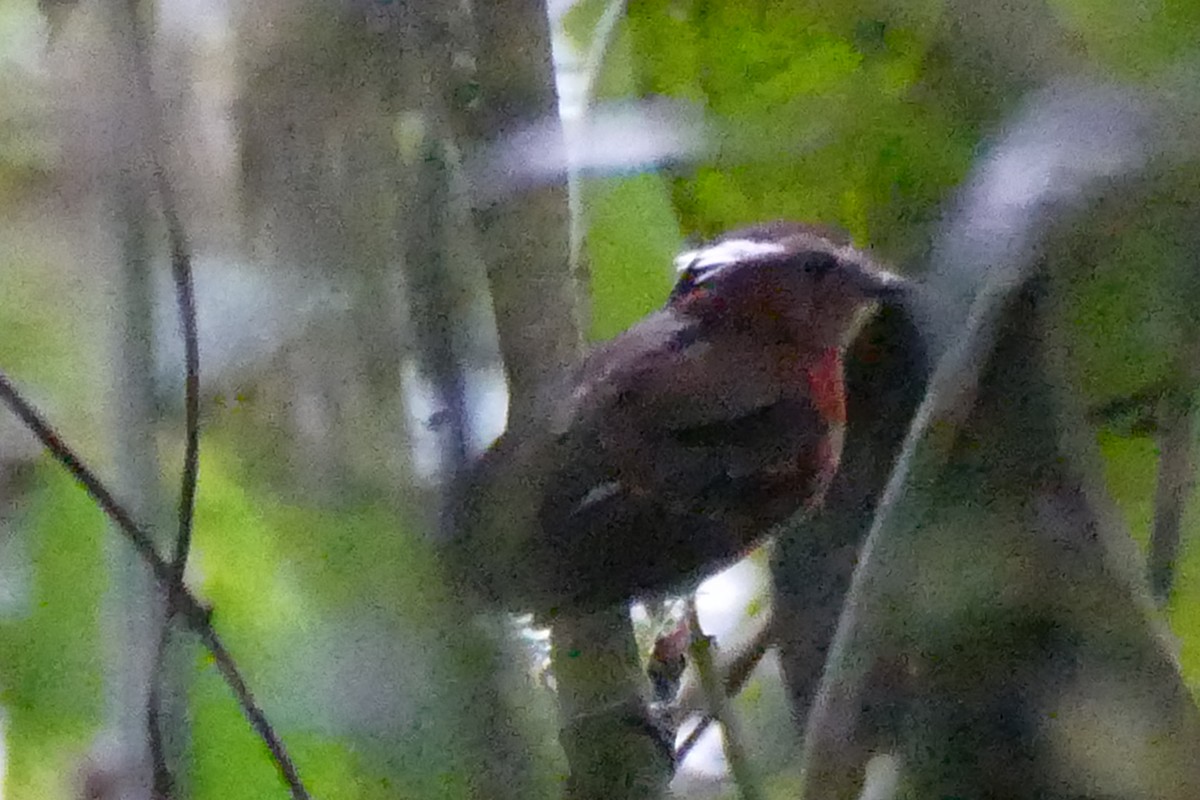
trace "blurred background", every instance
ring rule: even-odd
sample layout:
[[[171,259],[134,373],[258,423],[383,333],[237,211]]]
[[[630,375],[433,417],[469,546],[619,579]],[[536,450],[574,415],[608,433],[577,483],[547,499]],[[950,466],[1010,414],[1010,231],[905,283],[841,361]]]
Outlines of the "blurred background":
[[[692,0],[407,3],[402,0],[157,0],[0,0],[0,365],[168,546],[183,442],[182,355],[165,235],[147,153],[163,162],[193,251],[200,336],[203,435],[194,551],[187,572],[315,795],[323,798],[472,797],[483,725],[469,689],[481,670],[503,689],[506,731],[523,760],[516,797],[558,796],[564,775],[544,634],[516,618],[498,632],[451,612],[455,585],[434,559],[441,487],[505,427],[507,410],[586,342],[608,338],[662,302],[672,282],[672,255],[687,241],[759,219],[792,218],[837,225],[899,271],[919,275],[948,201],[1030,92],[1059,78],[1112,81],[1151,93],[1200,86],[1200,5],[1193,1],[1039,0],[988,5],[967,0],[791,2]],[[103,516],[10,415],[0,418],[0,799],[112,796],[102,783],[137,746],[157,622],[151,581]],[[1186,683],[1200,689],[1200,570],[1191,419],[1200,350],[1194,337],[1199,179],[1195,159],[1161,172],[1136,204],[1105,196],[1061,237],[1073,282],[1061,320],[1109,494],[1144,551],[1165,490],[1178,500],[1180,543],[1156,589]],[[181,635],[168,656],[168,744],[182,796],[229,799],[285,796],[275,770],[206,656]],[[1011,547],[980,547],[942,526],[914,545],[922,568],[911,624],[954,652],[978,602],[1003,594],[1020,607],[1038,602]],[[1074,797],[1154,797],[1143,760],[1133,779],[1111,766],[1133,753],[1141,715],[1071,683],[1072,734],[1055,741],[1064,774],[1084,775]],[[795,797],[800,741],[771,655],[734,703],[768,796]],[[724,645],[745,640],[768,611],[767,554],[759,553],[699,589],[702,620]],[[682,796],[734,796],[714,730],[682,766],[674,785]],[[137,47],[149,58],[155,104],[148,107],[135,79]],[[638,610],[639,634],[648,648],[655,615]],[[1159,468],[1168,438],[1173,466]]]

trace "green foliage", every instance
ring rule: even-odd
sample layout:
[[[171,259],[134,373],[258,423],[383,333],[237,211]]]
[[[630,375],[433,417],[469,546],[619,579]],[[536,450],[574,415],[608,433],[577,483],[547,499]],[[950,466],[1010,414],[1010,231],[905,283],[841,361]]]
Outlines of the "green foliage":
[[[1104,456],[1106,484],[1134,536],[1143,547],[1148,544],[1154,511],[1153,503],[1158,451],[1152,438],[1144,436],[1121,436],[1103,431],[1098,439]],[[1200,697],[1200,548],[1196,547],[1194,531],[1200,530],[1200,491],[1194,490],[1188,504],[1183,523],[1185,542],[1177,568],[1175,587],[1167,611],[1167,618],[1180,646],[1180,662],[1185,678],[1194,694]]]
[[[199,799],[249,800],[280,795],[283,790],[277,773],[263,744],[247,725],[218,674],[211,668],[204,671],[193,687],[191,699],[195,745],[192,752],[194,796]],[[288,732],[287,745],[312,796],[337,800],[373,800],[377,798],[436,796],[431,794],[397,793],[389,778],[372,772],[351,743],[323,735]]]
[[[102,539],[109,534],[102,514],[72,480],[47,459],[37,467],[32,491],[23,505],[27,511],[15,521],[15,534],[27,538],[33,571],[31,593],[25,613],[0,621],[0,696],[7,718],[5,736],[9,760],[5,796],[17,799],[69,796],[81,757],[90,748],[92,735],[99,724],[103,697],[102,676],[103,655],[99,632],[99,617],[105,581]]]
[[[285,504],[256,490],[235,456],[225,456],[220,445],[207,448],[198,508],[194,584],[217,607],[216,625],[264,698],[272,700],[272,719],[285,721],[284,735],[316,796],[335,798],[412,797],[462,797],[467,769],[462,743],[453,740],[453,711],[458,701],[446,693],[445,678],[427,674],[428,662],[405,656],[408,649],[436,659],[445,623],[443,581],[427,544],[380,501],[336,510]],[[254,799],[279,789],[275,771],[220,679],[210,667],[193,691],[197,796]],[[407,720],[396,720],[383,741],[322,733],[338,726],[337,700],[323,696],[333,688],[323,671],[354,663],[357,658],[391,657],[390,668],[363,662],[361,668],[377,680],[403,679],[399,695],[420,698]],[[327,649],[355,639],[368,643],[345,658]],[[348,639],[336,632],[349,622],[357,632]]]
[[[1107,488],[1120,509],[1131,532],[1140,544],[1144,546],[1148,543],[1153,519],[1153,499],[1157,467],[1157,449],[1153,440],[1145,436],[1122,436],[1103,430],[1098,438],[1104,461]]]
[[[787,217],[835,224],[899,264],[924,252],[935,220],[1005,110],[1018,99],[1004,89],[1019,79],[956,60],[961,11],[944,2],[647,0],[629,4],[593,84],[595,97],[620,100],[665,97],[703,108],[713,134],[709,159],[644,174],[582,179],[591,339],[607,339],[663,302],[672,280],[671,258],[685,239],[768,218]],[[272,490],[298,470],[278,455],[283,435],[258,416],[212,409],[204,442],[195,549],[188,580],[216,607],[215,623],[286,739],[314,795],[326,798],[457,797],[470,795],[470,747],[456,738],[460,680],[467,670],[488,668],[486,647],[470,648],[472,632],[446,632],[447,582],[419,525],[431,501],[427,489],[406,485],[389,496],[365,491],[330,502],[282,498]],[[101,722],[103,656],[98,624],[107,526],[86,495],[52,465],[42,462],[13,529],[28,541],[33,589],[23,613],[0,620],[0,687],[9,757],[6,798],[63,797]],[[1087,403],[1097,405],[1176,381],[1198,294],[1181,265],[1194,266],[1195,243],[1177,235],[1195,192],[1183,176],[1178,195],[1130,210],[1098,234],[1081,223],[1073,288],[1067,313],[1071,351]],[[103,292],[96,289],[95,264],[60,266],[47,232],[17,234],[0,235],[0,367],[37,388],[70,438],[94,453],[92,431],[106,424],[94,388],[105,383]],[[1200,5],[1192,0],[1128,3],[1111,0],[1050,0],[1076,68],[1144,79],[1200,55]],[[243,100],[282,84],[279,114],[317,115],[333,131],[338,114],[360,113],[351,87],[391,65],[370,35],[308,12],[296,17],[285,58],[259,52],[264,63]],[[198,656],[190,698],[193,749],[190,784],[200,799],[281,796],[278,776],[211,664]],[[961,537],[970,516],[950,519],[918,541],[921,585],[908,600],[929,629],[971,623],[969,608],[1027,580],[1025,552],[982,552],[978,540]],[[347,631],[371,644],[358,657],[396,681],[378,690],[405,696],[408,706],[379,737],[341,722],[323,650]],[[30,110],[45,87],[15,79],[0,96],[0,208],[21,176],[40,173],[57,153]],[[1105,432],[1100,437],[1109,487],[1134,535],[1144,544],[1151,522],[1157,456],[1151,438]],[[1168,615],[1191,687],[1200,692],[1200,547],[1200,503],[1193,502],[1185,520],[1185,549]],[[754,735],[768,747],[783,706],[776,685],[763,678],[739,701]],[[31,2],[0,3],[0,68],[7,77],[14,43],[31,40]],[[586,0],[571,11],[566,28],[583,49],[608,0]],[[296,163],[343,165],[333,144],[315,155],[294,142]],[[395,209],[384,196],[353,224],[370,227]],[[786,764],[791,740],[776,736],[775,764]],[[792,775],[772,777],[781,797],[791,790]],[[471,662],[438,670],[451,651]],[[536,708],[546,731],[552,727],[547,708]],[[291,104],[296,97],[345,101]]]
[[[708,235],[735,225],[771,217],[792,217],[841,224],[865,244],[886,236],[897,221],[923,217],[966,168],[973,141],[955,132],[964,125],[916,93],[931,36],[921,19],[895,20],[859,18],[845,12],[834,15],[796,5],[711,3],[637,3],[628,22],[638,49],[641,92],[669,95],[703,103],[727,132],[716,162],[677,182],[675,191],[685,230]],[[675,30],[687,26],[691,36]]]
[[[91,367],[99,362],[104,342],[97,329],[100,323],[93,304],[104,301],[98,294],[79,290],[64,292],[62,283],[71,279],[60,264],[56,264],[52,240],[39,238],[44,232],[13,225],[0,240],[0,278],[4,281],[0,295],[0,339],[4,344],[4,369],[16,380],[27,381],[53,399],[56,421],[63,425],[62,414],[72,423],[92,423],[94,391],[107,377]],[[78,428],[72,427],[73,436],[80,436]]]
[[[964,173],[976,143],[971,124],[919,91],[922,63],[931,44],[930,15],[920,10],[894,21],[778,4],[689,3],[664,1],[632,4],[601,75],[601,96],[660,95],[703,104],[722,135],[712,163],[674,171],[667,205],[658,177],[642,176],[589,182],[585,193],[592,294],[592,334],[606,339],[661,301],[677,230],[704,236],[753,221],[781,217],[822,221],[846,227],[861,245],[879,241],[907,248],[932,217],[937,203]],[[586,4],[571,22],[573,31],[596,13],[598,4]]]
[[[1179,229],[1178,222],[1153,206],[1104,236],[1098,253],[1090,253],[1068,295],[1072,322],[1071,349],[1088,403],[1098,404],[1171,382],[1193,324],[1196,294],[1194,282],[1180,265],[1193,263],[1192,243],[1172,234]]]
[[[589,230],[587,237],[587,252],[591,269],[591,337],[596,339],[610,338],[662,303],[673,280],[672,258],[679,248],[679,236],[668,194],[659,176],[645,175],[636,177],[588,180],[585,191],[588,202]]]
[[[1196,546],[1195,531],[1200,530],[1200,492],[1194,492],[1183,523],[1185,541],[1183,551],[1177,564],[1176,583],[1168,608],[1172,633],[1177,637],[1180,649],[1180,661],[1185,678],[1194,696],[1200,697],[1200,547]]]
[[[1164,0],[1160,2],[1113,2],[1109,0],[1053,0],[1050,4],[1060,19],[1079,40],[1086,55],[1100,66],[1137,78],[1145,78],[1195,56],[1196,43],[1200,40],[1200,6],[1192,0]]]
[[[220,430],[205,442],[205,459],[197,512],[197,563],[207,593],[221,595],[222,609],[244,613],[247,619],[266,614],[265,627],[273,627],[275,615],[288,616],[298,613],[295,603],[313,602],[320,608],[337,609],[362,603],[394,609],[405,618],[425,621],[444,600],[433,549],[410,516],[396,512],[394,497],[363,493],[354,503],[329,507],[301,501],[286,502],[256,479],[257,461],[244,459],[238,447]],[[244,596],[252,584],[262,596]],[[276,565],[269,576],[264,574],[263,565]]]

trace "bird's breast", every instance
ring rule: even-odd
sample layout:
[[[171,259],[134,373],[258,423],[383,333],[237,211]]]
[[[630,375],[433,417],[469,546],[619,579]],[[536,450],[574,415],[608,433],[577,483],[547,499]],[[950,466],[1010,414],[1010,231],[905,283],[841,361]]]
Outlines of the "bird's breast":
[[[673,428],[708,424],[743,416],[787,398],[809,397],[812,389],[807,359],[794,346],[784,342],[765,341],[749,335],[729,335],[722,337],[698,340],[668,353],[662,353],[629,381],[628,403],[652,410],[663,426]]]
[[[807,383],[812,401],[826,423],[835,426],[844,426],[846,422],[846,403],[844,383],[844,371],[841,354],[837,348],[830,347],[818,359],[806,368]]]

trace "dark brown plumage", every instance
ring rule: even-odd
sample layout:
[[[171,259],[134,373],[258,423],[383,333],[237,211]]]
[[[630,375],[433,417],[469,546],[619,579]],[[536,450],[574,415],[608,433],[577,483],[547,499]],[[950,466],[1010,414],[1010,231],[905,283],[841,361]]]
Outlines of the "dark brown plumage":
[[[807,226],[781,222],[731,232],[676,259],[681,275],[665,306],[591,352],[575,370],[545,392],[543,428],[505,433],[475,466],[460,490],[460,536],[454,545],[461,572],[486,597],[511,608],[597,607],[668,590],[731,562],[760,542],[770,529],[801,509],[818,505],[837,467],[845,419],[841,354],[871,300],[901,290],[901,281],[876,267],[866,255]]]

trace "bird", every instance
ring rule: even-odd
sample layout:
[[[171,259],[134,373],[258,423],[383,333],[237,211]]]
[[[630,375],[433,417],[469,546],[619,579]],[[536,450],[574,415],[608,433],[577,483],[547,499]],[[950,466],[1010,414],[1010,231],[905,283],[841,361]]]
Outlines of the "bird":
[[[548,383],[537,402],[537,426],[506,432],[471,466],[452,495],[456,532],[451,542],[453,568],[473,594],[494,605],[552,615],[566,609],[597,609],[677,590],[746,555],[792,515],[817,510],[837,469],[846,425],[843,355],[859,326],[877,304],[905,294],[909,283],[851,245],[846,235],[802,222],[774,221],[733,230],[676,256],[677,279],[664,305],[584,356],[578,365]]]

